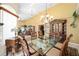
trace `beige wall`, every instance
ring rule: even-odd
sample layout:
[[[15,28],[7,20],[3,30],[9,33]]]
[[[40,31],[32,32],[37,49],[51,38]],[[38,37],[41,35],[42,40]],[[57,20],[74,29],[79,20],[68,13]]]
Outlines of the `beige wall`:
[[[79,22],[78,24],[79,20],[78,19],[76,24],[78,25],[76,28],[71,27],[70,24],[72,23],[73,19],[72,15],[75,9],[77,4],[70,4],[66,3],[68,4],[58,4],[55,6],[48,9],[48,14],[54,17],[52,18],[55,19],[67,19],[67,36],[71,33],[74,35],[70,41],[74,43],[79,43],[79,33],[78,35],[79,30]],[[45,15],[45,11],[43,11],[39,13],[31,18],[27,20],[21,21],[21,23],[19,24],[26,25],[32,25],[36,26],[36,30],[38,26],[38,25],[42,24],[42,23],[40,19],[42,15]]]

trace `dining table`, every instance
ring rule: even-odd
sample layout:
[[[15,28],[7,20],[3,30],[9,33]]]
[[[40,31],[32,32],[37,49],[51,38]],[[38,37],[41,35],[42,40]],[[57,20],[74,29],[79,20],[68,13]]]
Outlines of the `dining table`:
[[[55,48],[54,47],[57,42],[56,43],[54,39],[43,39],[37,38],[32,40],[31,39],[31,43],[29,43],[29,46],[38,52],[38,54],[42,56],[46,55],[46,54],[51,48]]]

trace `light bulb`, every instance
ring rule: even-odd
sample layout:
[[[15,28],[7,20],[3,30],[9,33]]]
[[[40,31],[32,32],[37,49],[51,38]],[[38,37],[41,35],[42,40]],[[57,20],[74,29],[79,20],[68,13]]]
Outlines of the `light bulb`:
[[[40,20],[43,20],[44,16],[41,16]]]
[[[52,19],[53,19],[53,16],[49,17]]]
[[[44,16],[41,16],[42,19]]]
[[[47,13],[46,17],[50,17],[49,13],[48,15]]]

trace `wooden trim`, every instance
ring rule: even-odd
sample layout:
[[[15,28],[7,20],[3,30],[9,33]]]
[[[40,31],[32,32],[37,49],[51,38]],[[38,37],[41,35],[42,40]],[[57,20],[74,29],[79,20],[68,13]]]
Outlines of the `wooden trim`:
[[[49,23],[61,23],[59,22],[64,23],[65,21],[65,19],[55,19]]]
[[[4,10],[9,13],[13,15],[18,18],[19,18],[19,16],[6,9],[5,8],[0,6],[0,9]]]

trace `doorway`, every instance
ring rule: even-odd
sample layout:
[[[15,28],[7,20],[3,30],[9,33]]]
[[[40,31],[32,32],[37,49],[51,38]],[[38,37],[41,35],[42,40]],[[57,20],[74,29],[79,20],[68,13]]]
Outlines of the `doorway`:
[[[40,36],[44,36],[44,25],[39,25],[39,30],[38,28],[39,32],[38,31],[39,35]]]

